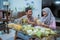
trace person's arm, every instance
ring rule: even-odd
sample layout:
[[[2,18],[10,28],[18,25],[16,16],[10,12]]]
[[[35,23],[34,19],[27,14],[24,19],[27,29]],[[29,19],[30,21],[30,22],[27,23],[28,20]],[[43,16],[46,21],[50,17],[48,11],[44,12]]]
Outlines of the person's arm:
[[[32,21],[28,20],[28,23],[34,25],[36,23],[34,22],[30,22]]]
[[[49,28],[49,26],[43,23],[40,25],[47,28]]]
[[[21,24],[21,19],[23,18],[18,18],[20,19],[15,19],[14,23],[17,24]]]
[[[49,26],[41,22],[39,21],[41,20],[37,20],[37,25],[40,26],[44,27],[49,28]]]
[[[33,22],[32,23],[29,19],[27,20],[28,22],[29,23],[33,25],[34,25],[38,24],[36,22],[37,18],[34,18]]]
[[[52,29],[56,29],[56,24],[55,20],[48,26]]]

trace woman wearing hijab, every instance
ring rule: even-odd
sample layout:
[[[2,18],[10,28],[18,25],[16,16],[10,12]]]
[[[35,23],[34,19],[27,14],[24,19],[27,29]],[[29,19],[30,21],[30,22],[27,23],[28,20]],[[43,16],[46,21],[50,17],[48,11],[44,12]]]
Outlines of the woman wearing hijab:
[[[54,29],[56,29],[55,17],[53,15],[50,9],[51,8],[47,8],[47,7],[43,9],[42,12],[42,16],[41,20],[43,24],[42,25],[49,28]]]
[[[38,25],[49,28],[55,30],[56,28],[55,18],[52,13],[50,9],[50,8],[47,7],[43,9],[42,12],[42,16],[40,20],[41,24],[40,22]],[[52,35],[50,38],[49,36],[50,40],[54,40],[54,37]],[[41,39],[44,40],[46,40],[46,38]],[[38,40],[37,37],[36,40]]]

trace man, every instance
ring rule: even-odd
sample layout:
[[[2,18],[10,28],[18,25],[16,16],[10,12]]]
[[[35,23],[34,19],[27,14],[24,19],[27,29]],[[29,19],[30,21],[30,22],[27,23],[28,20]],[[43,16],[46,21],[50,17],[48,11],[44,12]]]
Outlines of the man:
[[[29,7],[28,7],[25,9],[26,15],[22,17],[17,20],[15,20],[15,23],[20,23],[21,24],[22,19],[26,18],[24,19],[28,19],[26,20],[28,24],[32,24],[34,27],[36,25],[36,21],[35,18],[32,17],[32,9]],[[17,36],[24,40],[32,40],[31,37],[32,36],[26,35],[22,32],[21,31],[17,33]]]
[[[22,23],[22,19],[28,19],[26,20],[28,24],[31,24],[35,26],[36,25],[36,21],[37,19],[33,17],[32,16],[32,9],[29,7],[28,6],[25,10],[26,15],[16,20],[15,19],[15,23],[20,23],[21,24]]]

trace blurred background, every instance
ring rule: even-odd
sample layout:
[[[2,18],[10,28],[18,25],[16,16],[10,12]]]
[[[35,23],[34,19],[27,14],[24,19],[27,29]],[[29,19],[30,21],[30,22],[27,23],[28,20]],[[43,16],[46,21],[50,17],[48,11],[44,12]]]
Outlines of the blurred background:
[[[42,5],[41,7],[42,3],[42,0],[17,0],[19,1],[15,0],[0,0],[0,10],[7,10],[7,9],[11,11],[12,11],[12,15],[14,16],[18,16],[16,14],[19,12],[25,11],[25,8],[29,6],[33,8],[33,16],[36,17],[39,15],[37,14],[41,15],[41,9]],[[8,7],[7,8],[7,6],[8,6]]]
[[[14,19],[18,18],[18,15],[20,15],[19,18],[21,15],[24,15],[25,12],[25,8],[29,6],[33,9],[32,11],[33,11],[33,17],[37,17],[38,18],[41,17],[41,12],[43,8],[45,8],[45,7],[49,7],[51,10],[56,19],[57,31],[58,31],[59,35],[60,36],[60,0],[0,0],[0,19],[5,18],[2,20],[2,22],[0,22],[0,25],[2,23],[3,26],[6,26],[6,25],[3,25],[3,24],[6,24],[11,21],[10,20],[11,20],[13,23]],[[14,36],[15,36],[15,31],[10,29],[10,30],[8,28],[6,30],[5,27],[3,28],[2,29],[0,28],[0,36],[3,40],[14,40]],[[1,34],[1,31],[7,30],[7,33],[9,33],[9,34],[4,33],[4,34]],[[57,37],[57,40],[60,40],[60,37]],[[11,19],[9,20],[9,19]],[[10,36],[8,37],[8,36]],[[9,20],[9,21],[8,20]]]

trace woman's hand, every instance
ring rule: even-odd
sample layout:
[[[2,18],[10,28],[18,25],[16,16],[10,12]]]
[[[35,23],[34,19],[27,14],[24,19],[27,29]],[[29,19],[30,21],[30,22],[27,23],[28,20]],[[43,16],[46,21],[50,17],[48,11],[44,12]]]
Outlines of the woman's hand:
[[[42,22],[42,26],[48,28],[49,28],[49,26],[43,23]]]
[[[49,26],[41,22],[36,23],[39,25],[37,26],[41,26],[44,27],[49,28]]]

